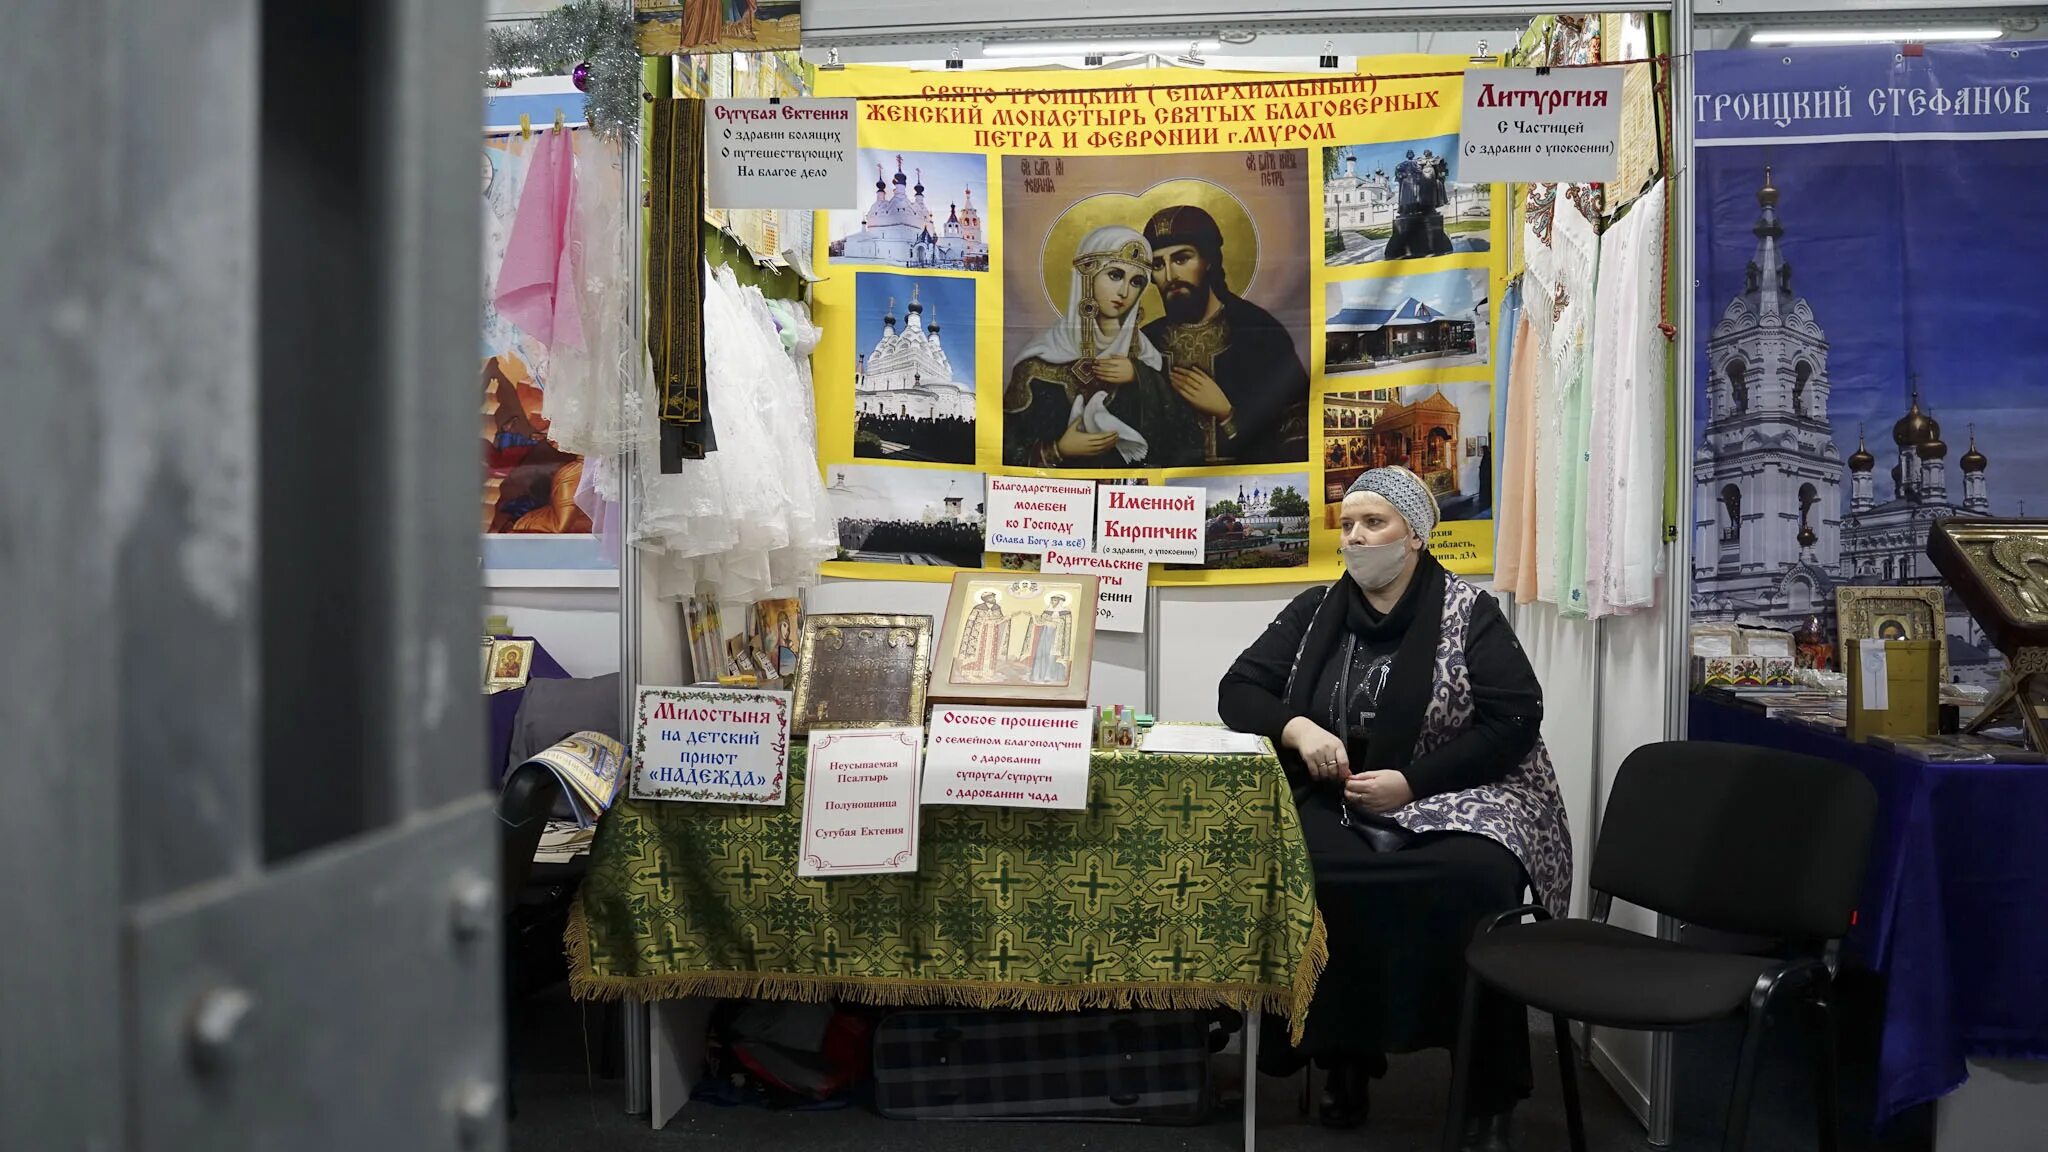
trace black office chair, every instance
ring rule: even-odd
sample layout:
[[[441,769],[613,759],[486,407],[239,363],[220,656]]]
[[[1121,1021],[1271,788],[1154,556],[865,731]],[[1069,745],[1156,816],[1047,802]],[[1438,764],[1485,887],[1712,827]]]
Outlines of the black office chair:
[[[561,780],[550,770],[538,764],[525,764],[509,773],[504,781],[497,808],[501,823],[500,834],[501,893],[506,909],[514,908],[534,871],[534,857],[549,819],[562,793]]]
[[[1455,1152],[1465,1121],[1476,1007],[1483,986],[1552,1016],[1572,1152],[1586,1149],[1568,1021],[1632,1030],[1669,1031],[1726,1017],[1747,1006],[1747,1028],[1736,1071],[1723,1148],[1742,1149],[1764,1023],[1784,995],[1801,996],[1810,1007],[1820,1150],[1837,1149],[1835,1025],[1828,948],[1851,924],[1877,808],[1875,790],[1855,769],[1836,762],[1752,746],[1672,741],[1640,747],[1622,765],[1607,801],[1592,866],[1594,919],[1554,921],[1541,906],[1524,906],[1491,919],[1467,950],[1468,974],[1443,1147]],[[1784,958],[1709,951],[1613,927],[1604,922],[1614,897],[1700,927],[1784,942]]]
[[[510,918],[518,908],[534,868],[534,856],[562,786],[554,773],[538,765],[526,765],[506,776],[498,803],[501,907],[507,916],[508,935],[502,961],[504,965],[503,987],[504,1003],[508,1016],[522,990],[514,958],[518,950]],[[511,1089],[515,1083],[509,1044],[506,1052],[507,1120],[516,1117],[516,1100]]]

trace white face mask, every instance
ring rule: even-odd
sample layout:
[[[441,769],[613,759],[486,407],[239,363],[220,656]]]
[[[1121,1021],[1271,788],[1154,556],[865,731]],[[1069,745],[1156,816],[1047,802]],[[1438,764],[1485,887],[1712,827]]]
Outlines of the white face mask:
[[[1389,543],[1374,545],[1347,545],[1342,547],[1341,552],[1346,569],[1353,580],[1364,590],[1377,591],[1390,585],[1400,576],[1410,549],[1406,538]]]

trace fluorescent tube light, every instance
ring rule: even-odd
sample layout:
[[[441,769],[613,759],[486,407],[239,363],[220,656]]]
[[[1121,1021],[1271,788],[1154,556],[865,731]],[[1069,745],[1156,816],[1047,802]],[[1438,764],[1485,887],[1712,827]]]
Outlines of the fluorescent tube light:
[[[1221,48],[1221,42],[1213,39],[1149,39],[1121,41],[1003,41],[984,43],[981,54],[986,57],[1028,57],[1117,56],[1150,53],[1166,54],[1189,52],[1191,47],[1197,51],[1215,51]]]
[[[1860,29],[1856,28],[1758,29],[1752,34],[1751,43],[1757,45],[1794,45],[1986,41],[2000,39],[2003,29],[1996,27],[1936,27],[1916,29]]]

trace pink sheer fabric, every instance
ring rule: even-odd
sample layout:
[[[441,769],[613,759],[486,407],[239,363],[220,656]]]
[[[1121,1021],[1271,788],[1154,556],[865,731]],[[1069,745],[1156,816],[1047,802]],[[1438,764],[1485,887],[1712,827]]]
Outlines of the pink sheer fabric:
[[[574,239],[576,174],[568,131],[550,131],[541,137],[529,164],[517,214],[498,279],[494,303],[498,311],[551,350],[559,346],[582,348],[583,340],[580,300],[580,253]]]

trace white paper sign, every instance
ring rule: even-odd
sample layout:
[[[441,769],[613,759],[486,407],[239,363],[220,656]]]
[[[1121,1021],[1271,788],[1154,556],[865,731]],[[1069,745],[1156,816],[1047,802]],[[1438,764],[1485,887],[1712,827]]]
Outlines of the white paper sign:
[[[1096,486],[1093,482],[990,475],[987,479],[986,546],[989,552],[1041,555],[1051,548],[1085,552],[1093,546]]]
[[[1147,560],[1198,563],[1204,560],[1204,489],[1184,487],[1159,487],[1103,484],[1097,489],[1097,554],[1142,557]]]
[[[1556,69],[1540,76],[1536,69],[1491,69],[1466,72],[1457,182],[1464,184],[1496,182],[1613,182],[1618,172],[1623,77],[1621,68]]]
[[[641,687],[638,692],[632,747],[633,765],[631,796],[636,799],[779,805],[785,802],[791,693],[702,687],[677,688]]]
[[[1861,702],[1864,709],[1870,711],[1888,710],[1888,697],[1889,683],[1887,649],[1884,642],[1866,640],[1859,647],[1859,665]]]
[[[810,738],[804,790],[803,826],[798,876],[824,876],[916,871],[917,865],[918,821],[918,778],[923,739],[921,727],[893,727],[855,730],[814,731]]]
[[[852,98],[767,100],[719,99],[705,100],[706,203],[719,209],[850,209],[860,207],[855,136],[856,102]]]
[[[935,705],[921,798],[925,804],[964,804],[1065,809],[1086,808],[1090,751],[1094,733],[1091,713],[1086,709],[1037,709]]]
[[[1144,631],[1146,608],[1145,595],[1149,577],[1149,562],[1142,558],[1101,556],[1092,552],[1048,548],[1042,557],[1041,571],[1048,573],[1078,573],[1098,576],[1097,629],[1110,631],[1139,632]]]

